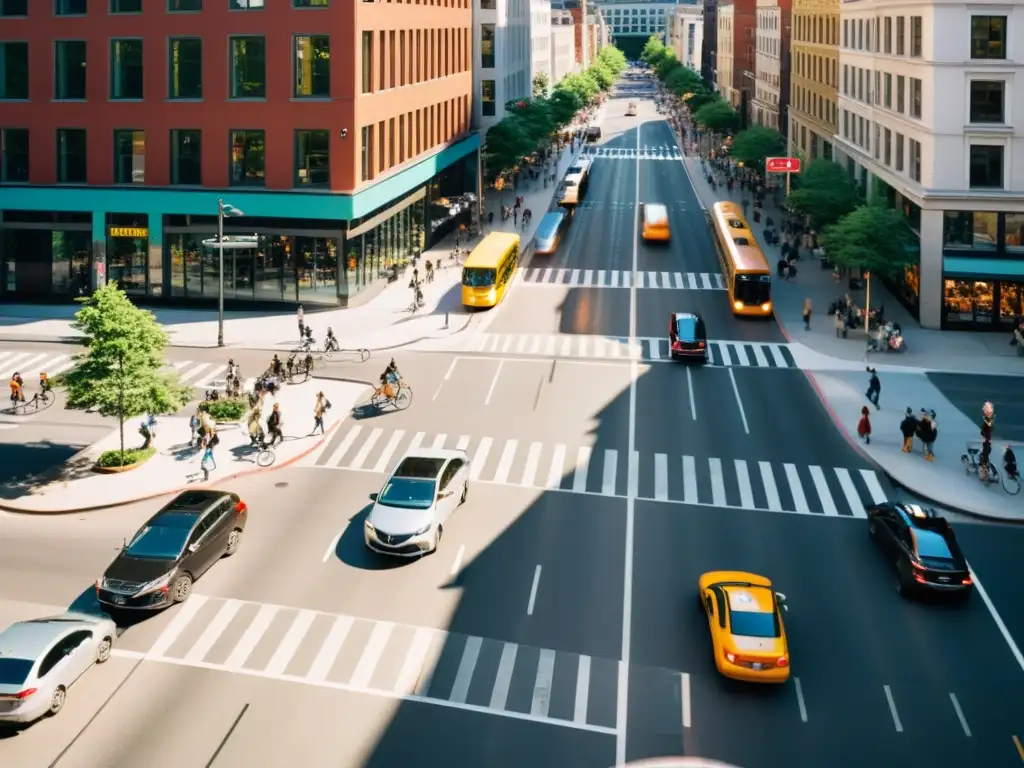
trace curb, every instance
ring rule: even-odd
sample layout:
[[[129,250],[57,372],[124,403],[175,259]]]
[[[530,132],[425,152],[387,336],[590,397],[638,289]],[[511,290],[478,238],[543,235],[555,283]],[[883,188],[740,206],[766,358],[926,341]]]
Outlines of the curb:
[[[337,422],[317,441],[295,456],[266,468],[246,469],[217,479],[208,483],[194,483],[159,492],[151,493],[118,501],[113,503],[56,510],[31,510],[10,505],[0,499],[0,510],[23,515],[57,516],[110,509],[159,498],[198,488],[206,489],[244,477],[262,473],[268,473],[289,467],[304,458],[323,445],[332,437],[336,429],[347,420],[347,416]]]
[[[1011,518],[999,517],[957,507],[932,497],[927,493],[923,493],[902,482],[895,476],[883,469],[883,472],[891,484],[913,494],[923,500],[944,508],[952,512],[965,516],[988,522],[997,523],[1014,526],[1024,526],[1024,518]]]

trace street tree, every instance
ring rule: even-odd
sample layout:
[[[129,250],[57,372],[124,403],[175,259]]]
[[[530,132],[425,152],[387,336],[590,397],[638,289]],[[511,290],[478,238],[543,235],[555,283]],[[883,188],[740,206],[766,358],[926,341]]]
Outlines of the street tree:
[[[860,269],[867,276],[867,299],[866,304],[870,305],[870,281],[873,276],[893,277],[914,259],[912,248],[914,238],[907,222],[901,212],[876,202],[858,207],[822,232],[821,242],[827,258],[838,266],[850,269]]]
[[[506,113],[516,119],[520,129],[528,138],[532,145],[530,152],[544,141],[552,133],[555,128],[546,99],[522,99],[507,102],[505,106]]]
[[[621,50],[614,46],[605,46],[599,53],[597,58],[617,75],[621,73],[626,67],[626,59]]]
[[[682,95],[691,113],[694,115],[702,108],[707,105],[720,100],[720,96],[702,85],[689,93],[689,98],[686,93]]]
[[[742,162],[747,167],[752,168],[763,174],[766,157],[784,156],[786,144],[785,138],[776,130],[761,125],[757,125],[739,133],[735,138],[728,154],[737,162]]]
[[[536,142],[532,141],[520,117],[514,114],[507,116],[495,124],[487,131],[484,148],[485,162],[490,178],[495,179],[519,164],[536,146]]]
[[[550,83],[548,74],[545,72],[538,72],[534,77],[532,81],[532,94],[535,99],[547,97]]]
[[[693,93],[704,88],[703,84],[699,75],[695,71],[682,66],[673,69],[667,76],[664,83],[667,90],[679,97],[684,97],[689,93]]]
[[[67,390],[66,408],[77,410],[96,410],[100,415],[118,418],[120,441],[120,465],[126,464],[124,426],[126,420],[147,414],[159,415],[176,412],[192,399],[192,388],[181,384],[177,374],[162,372],[167,336],[152,313],[135,307],[115,282],[110,282],[96,291],[76,314],[73,327],[82,333],[85,351],[74,356],[75,366],[62,377]]]
[[[640,58],[647,66],[652,68],[656,67],[667,51],[666,47],[658,35],[652,35],[648,40],[643,49]]]
[[[597,84],[600,90],[604,91],[608,89],[614,84],[615,78],[615,74],[605,65],[599,61],[590,67],[587,72],[594,80]]]
[[[734,128],[739,123],[739,117],[734,107],[719,98],[702,106],[693,116],[694,120],[700,127],[713,133],[726,133]]]
[[[596,96],[599,90],[594,80],[585,73],[573,73],[566,76],[561,80],[556,88],[567,90],[577,95],[583,105],[589,104],[592,99]]]
[[[559,129],[569,125],[578,111],[583,107],[583,101],[575,92],[562,88],[556,87],[548,101],[548,106],[554,125]]]
[[[683,67],[682,64],[671,49],[667,49],[665,55],[658,64],[655,69],[657,77],[664,83],[674,71]]]
[[[799,187],[791,191],[788,197],[788,203],[791,209],[808,217],[812,227],[820,231],[837,222],[844,216],[854,211],[861,202],[856,186],[844,168],[837,163],[822,159],[817,159],[804,166],[799,176]]]

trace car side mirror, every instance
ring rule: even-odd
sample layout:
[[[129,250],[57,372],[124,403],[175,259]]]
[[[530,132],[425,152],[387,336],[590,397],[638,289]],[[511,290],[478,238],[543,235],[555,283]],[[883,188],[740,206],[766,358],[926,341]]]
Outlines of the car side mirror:
[[[776,592],[776,599],[779,604],[785,604],[787,599],[785,594]]]
[[[376,493],[373,493],[369,494],[369,499],[374,502],[378,501],[378,496],[379,494],[375,492]]]

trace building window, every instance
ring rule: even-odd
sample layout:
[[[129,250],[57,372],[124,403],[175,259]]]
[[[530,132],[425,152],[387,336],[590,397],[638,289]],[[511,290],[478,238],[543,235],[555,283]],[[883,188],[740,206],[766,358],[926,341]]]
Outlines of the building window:
[[[902,114],[905,112],[905,77],[902,75],[897,75],[897,102],[896,111]]]
[[[23,183],[29,181],[29,129],[6,128],[0,130],[0,182],[7,183]]]
[[[17,100],[27,100],[29,95],[28,42],[2,42],[0,46],[0,99]]]
[[[892,54],[892,17],[885,17],[883,24],[883,50],[885,54]]]
[[[294,40],[294,58],[295,78],[293,95],[297,98],[330,98],[330,38],[326,34],[317,36],[297,36]]]
[[[884,128],[884,161],[885,165],[890,166],[892,162],[892,131],[888,128]]]
[[[970,104],[969,123],[1004,123],[1004,101],[1005,81],[970,81]]]
[[[233,10],[262,10],[265,5],[265,0],[230,0],[229,8]]]
[[[912,16],[910,19],[910,56],[918,58],[922,57],[923,45],[923,19],[919,16]]]
[[[266,42],[264,37],[231,37],[231,66],[232,70],[231,87],[231,97],[241,99],[266,98]]]
[[[481,83],[481,100],[482,116],[488,117],[496,115],[496,89],[494,80],[483,80]]]
[[[114,182],[120,184],[145,184],[145,132],[140,130],[114,130]]]
[[[973,250],[995,252],[998,246],[998,214],[994,212],[945,211],[943,222],[943,248],[951,250]]]
[[[0,17],[10,17],[27,16],[28,10],[28,0],[0,0]]]
[[[370,179],[371,175],[372,139],[372,126],[363,126],[361,129],[361,143],[360,150],[361,172],[361,180],[366,181]]]
[[[237,130],[230,133],[231,141],[231,166],[230,183],[234,186],[263,186],[265,182],[265,132],[261,130]]]
[[[168,12],[196,12],[202,10],[202,0],[168,0]]]
[[[293,8],[327,8],[330,4],[330,0],[292,0]]]
[[[1003,165],[1004,147],[999,145],[970,145],[970,163],[969,184],[971,188],[1003,188]]]
[[[328,187],[330,183],[329,148],[329,130],[296,130],[295,135],[295,171],[294,186],[299,187]]]
[[[920,118],[922,114],[922,80],[915,78],[909,78],[910,88],[910,108],[909,115],[914,118]]]
[[[971,16],[971,59],[1006,59],[1006,16]]]
[[[884,86],[883,103],[885,108],[892,109],[892,73],[885,73],[884,78]]]
[[[176,185],[201,185],[202,176],[201,169],[201,130],[170,130],[171,184]]]
[[[878,161],[881,157],[881,137],[882,137],[880,125],[876,123],[874,126],[874,158]]]
[[[897,132],[895,135],[895,170],[902,172],[904,169],[904,136]]]
[[[59,40],[54,42],[54,99],[59,100],[84,100],[86,96],[86,41]]]
[[[480,24],[480,31],[481,38],[480,43],[481,68],[495,68],[495,24]]]
[[[201,99],[203,95],[202,90],[202,40],[198,38],[172,38],[169,42],[169,59],[168,63],[169,79],[168,95],[170,99]]]
[[[905,17],[899,15],[896,19],[896,55],[905,55]]]
[[[921,144],[917,141],[912,139],[908,139],[909,149],[909,175],[911,179],[916,182],[920,182],[921,178]]]
[[[82,129],[57,129],[57,160],[58,182],[63,183],[74,183],[85,184],[87,179],[86,146],[86,131]]]
[[[373,31],[362,31],[361,71],[362,94],[372,93],[372,73],[373,51]]]
[[[85,15],[87,12],[87,0],[55,0],[55,15],[62,16]]]
[[[143,100],[143,41],[139,39],[111,40],[110,77],[110,98],[114,100]]]
[[[110,12],[113,14],[138,13],[142,13],[142,0],[110,0]]]

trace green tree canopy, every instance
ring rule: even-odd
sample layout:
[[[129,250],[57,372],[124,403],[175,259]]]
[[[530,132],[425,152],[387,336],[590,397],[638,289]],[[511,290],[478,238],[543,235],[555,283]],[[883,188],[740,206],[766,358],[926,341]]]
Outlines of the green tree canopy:
[[[682,64],[671,49],[666,49],[666,53],[659,62],[655,69],[657,77],[664,83],[672,72],[683,67]]]
[[[583,106],[583,101],[575,92],[561,88],[555,88],[551,96],[548,100],[548,106],[551,116],[556,128],[561,128],[567,125],[572,121],[576,114]]]
[[[534,77],[532,81],[532,94],[534,98],[545,98],[548,94],[550,81],[547,72],[538,72]]]
[[[83,334],[82,344],[87,351],[74,355],[75,366],[63,376],[67,391],[66,409],[95,410],[104,416],[112,416],[118,418],[120,434],[120,452],[124,454],[124,421],[149,413],[156,415],[176,412],[192,399],[193,389],[181,384],[176,374],[162,372],[167,336],[151,312],[136,308],[114,281],[96,291],[76,314],[73,326]]]
[[[514,123],[528,138],[531,144],[531,151],[544,141],[556,128],[546,99],[526,99],[524,100],[514,100],[506,103],[505,107],[507,115],[513,118]]]
[[[600,61],[598,61],[586,71],[594,80],[602,91],[609,89],[613,84],[615,80],[615,73]]]
[[[787,201],[793,210],[808,217],[812,227],[820,231],[837,222],[844,216],[854,211],[860,202],[857,188],[843,167],[837,163],[819,158],[804,166],[799,177],[799,187],[791,191]]]
[[[624,54],[617,48],[613,46],[605,46],[598,54],[598,59],[616,75],[620,74],[626,68],[626,59]]]
[[[688,93],[692,93],[704,89],[704,85],[698,73],[684,66],[679,66],[671,70],[666,77],[664,83],[667,90],[680,97],[684,97]]]
[[[821,239],[827,258],[842,267],[860,269],[872,274],[891,276],[897,274],[912,258],[913,235],[902,213],[894,209],[876,203],[861,206],[844,216],[837,222],[823,230]]]
[[[655,68],[664,56],[668,50],[658,35],[652,35],[648,40],[643,49],[640,58],[648,67]]]
[[[598,93],[599,89],[593,78],[589,77],[587,73],[572,73],[564,77],[555,88],[558,89],[568,90],[576,95],[584,105],[588,104]]]
[[[729,152],[730,157],[748,167],[753,168],[763,173],[765,160],[768,157],[784,156],[786,145],[785,138],[776,130],[761,125],[757,125],[739,133],[735,138]]]
[[[716,133],[724,133],[734,128],[739,123],[739,117],[736,111],[730,104],[719,98],[704,105],[694,113],[693,117],[697,124],[706,130]]]
[[[690,92],[690,96],[686,100],[687,106],[694,115],[706,105],[722,100],[719,95],[703,86],[702,86]]]
[[[494,179],[519,164],[523,158],[532,152],[536,146],[536,142],[531,139],[520,118],[516,115],[508,115],[490,128],[486,134],[484,151],[486,168],[490,177]]]

